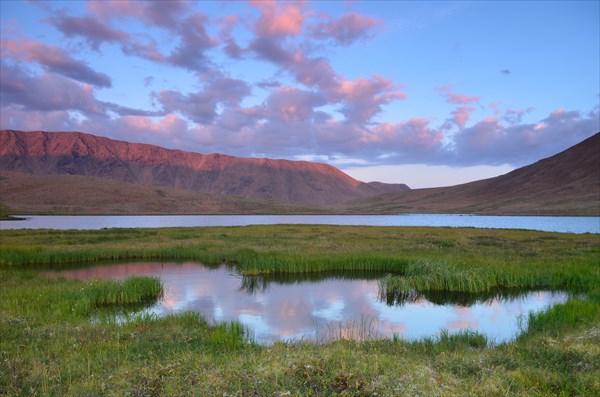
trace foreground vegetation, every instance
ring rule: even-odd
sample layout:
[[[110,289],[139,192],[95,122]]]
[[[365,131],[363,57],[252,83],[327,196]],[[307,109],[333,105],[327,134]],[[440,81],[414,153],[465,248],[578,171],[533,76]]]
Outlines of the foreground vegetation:
[[[563,234],[510,230],[304,226],[255,226],[226,228],[118,229],[94,231],[2,231],[0,246],[0,395],[341,395],[598,395],[600,382],[600,236]],[[512,343],[488,348],[484,336],[468,332],[457,335],[442,333],[438,339],[409,342],[398,339],[360,342],[343,340],[320,345],[302,342],[259,346],[246,339],[246,330],[238,324],[211,325],[192,312],[164,318],[141,317],[122,324],[111,320],[112,314],[126,312],[131,304],[144,305],[160,297],[162,290],[155,279],[136,278],[120,283],[107,281],[86,283],[64,279],[50,280],[38,272],[41,265],[64,266],[76,263],[126,259],[163,260],[196,260],[211,264],[228,263],[246,274],[307,273],[336,270],[383,271],[392,274],[381,281],[389,285],[391,295],[414,289],[475,292],[515,287],[558,288],[585,295],[531,317],[528,330]]]

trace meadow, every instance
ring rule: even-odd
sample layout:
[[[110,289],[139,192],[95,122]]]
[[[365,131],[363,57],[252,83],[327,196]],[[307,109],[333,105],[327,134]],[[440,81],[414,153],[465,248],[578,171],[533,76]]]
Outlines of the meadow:
[[[417,395],[598,395],[600,386],[600,236],[509,230],[431,228],[274,225],[268,226],[154,229],[111,229],[95,231],[2,230],[0,248],[0,395]],[[158,260],[192,260],[214,265],[226,263],[246,275],[299,274],[339,271],[388,273],[379,281],[391,300],[412,290],[478,292],[512,289],[560,289],[573,293],[576,298],[530,317],[528,328],[513,342],[490,347],[485,336],[467,331],[453,336],[444,331],[438,337],[410,343],[399,338],[370,341],[341,340],[320,344],[301,341],[262,346],[249,341],[247,330],[238,323],[210,324],[197,314],[187,313],[159,318],[144,316],[123,323],[114,321],[114,315],[161,298],[162,290],[159,280],[135,277],[122,282],[102,281],[87,282],[46,278],[38,270],[129,259]]]

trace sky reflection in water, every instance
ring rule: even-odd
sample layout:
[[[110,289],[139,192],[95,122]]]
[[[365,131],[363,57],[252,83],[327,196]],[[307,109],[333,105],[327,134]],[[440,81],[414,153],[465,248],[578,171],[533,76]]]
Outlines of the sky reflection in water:
[[[551,305],[567,301],[568,295],[562,292],[530,292],[500,299],[494,298],[483,302],[479,300],[469,306],[449,303],[442,305],[432,303],[423,297],[401,305],[389,305],[379,298],[378,280],[333,278],[317,281],[293,281],[260,283],[261,288],[249,288],[241,276],[223,267],[213,269],[194,263],[131,263],[96,267],[59,272],[63,276],[82,280],[99,279],[124,279],[133,275],[160,277],[165,288],[164,299],[145,311],[161,315],[191,310],[199,312],[210,321],[239,321],[250,327],[257,342],[262,343],[302,338],[320,341],[338,337],[390,337],[395,334],[406,339],[417,339],[429,336],[436,336],[443,328],[451,332],[467,329],[475,330],[487,335],[492,341],[503,342],[515,337],[518,331],[518,316],[533,311],[539,311]]]

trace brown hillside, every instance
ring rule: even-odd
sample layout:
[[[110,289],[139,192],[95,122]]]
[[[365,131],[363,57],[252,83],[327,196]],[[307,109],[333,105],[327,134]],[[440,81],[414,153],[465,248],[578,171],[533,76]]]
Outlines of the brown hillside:
[[[600,215],[600,132],[578,144],[558,154],[498,177],[478,181],[444,188],[417,189],[405,192],[385,194],[372,198],[353,200],[341,206],[340,209],[356,212],[375,213],[461,213],[498,214],[559,214]]]
[[[68,174],[110,178],[116,180],[138,184],[165,186],[229,196],[239,196],[270,200],[292,201],[322,205],[338,203],[354,198],[366,197],[388,192],[408,189],[407,185],[368,184],[355,180],[331,165],[299,161],[241,158],[217,154],[205,155],[177,150],[171,150],[151,145],[124,142],[77,132],[27,132],[4,130],[0,132],[0,169],[38,175]]]
[[[43,176],[6,171],[0,171],[0,204],[7,206],[14,214],[286,214],[319,213],[323,209],[300,203],[268,201],[238,197],[229,197],[168,187],[148,186],[118,181],[107,178],[90,177],[75,175],[47,175]]]

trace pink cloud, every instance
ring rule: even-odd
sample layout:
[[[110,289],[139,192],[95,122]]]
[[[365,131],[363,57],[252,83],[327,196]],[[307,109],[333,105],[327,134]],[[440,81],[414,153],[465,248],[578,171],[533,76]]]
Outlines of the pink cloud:
[[[59,14],[46,20],[68,37],[78,35],[84,37],[93,49],[98,50],[101,43],[106,42],[116,42],[127,41],[131,38],[128,33],[124,31],[110,28],[109,26],[90,16],[78,17],[73,17],[61,14]]]
[[[174,137],[187,132],[188,128],[187,122],[178,116],[173,114],[169,114],[155,122],[152,118],[145,116],[124,116],[119,121],[122,129],[132,132],[142,132],[146,134],[159,135]]]
[[[502,125],[500,117],[487,117],[471,126],[462,130],[454,136],[455,145],[453,154],[457,162],[461,164],[504,164],[523,165],[539,158],[552,155],[571,146],[589,136],[598,130],[598,111],[583,114],[575,111],[566,111],[559,109],[554,111],[546,118],[531,124],[516,124]],[[532,158],[533,152],[538,157]]]
[[[301,31],[303,23],[305,18],[302,11],[300,3],[277,3],[274,1],[253,1],[250,3],[261,11],[261,15],[255,24],[254,31],[261,36],[275,36],[277,37],[298,35]]]
[[[23,61],[35,62],[39,64],[48,71],[63,75],[72,79],[102,87],[111,87],[111,78],[105,74],[97,72],[92,69],[85,63],[74,59],[64,50],[60,48],[25,39],[17,40],[11,40],[9,39],[0,41],[0,55],[4,58],[11,58]]]
[[[118,18],[132,17],[140,19],[149,24],[169,28],[176,26],[179,18],[183,16],[191,10],[191,3],[186,0],[153,1],[143,2],[132,0],[107,1],[99,0],[93,0],[86,3],[86,8],[92,15],[101,20],[106,21]]]
[[[371,134],[365,137],[365,143],[376,144],[380,148],[393,148],[412,155],[422,156],[424,154],[441,150],[444,134],[438,130],[431,128],[429,120],[421,118],[414,118],[402,123],[385,123],[376,125],[371,128]]]
[[[370,120],[382,110],[382,106],[396,100],[405,99],[406,95],[400,91],[391,81],[377,75],[367,78],[359,78],[353,81],[346,80],[336,72],[327,59],[319,57],[311,57],[305,46],[298,45],[288,40],[284,40],[283,36],[297,34],[301,27],[301,23],[294,25],[294,29],[289,31],[283,30],[279,33],[267,30],[261,24],[286,13],[283,11],[295,7],[301,15],[301,9],[295,4],[282,7],[272,2],[259,2],[254,5],[263,11],[255,27],[256,37],[249,42],[248,51],[252,52],[259,58],[272,63],[291,74],[295,81],[305,86],[318,89],[325,98],[332,103],[340,103],[342,106],[340,110],[350,122],[364,123]],[[316,34],[322,34],[326,31],[339,37],[345,44],[356,39],[374,26],[380,24],[377,20],[351,13],[336,20],[332,20],[325,24],[321,24]]]
[[[121,48],[124,54],[138,56],[156,62],[166,62],[166,57],[159,51],[155,42],[151,39],[146,38],[142,39],[136,38],[121,30],[111,28],[109,24],[112,17],[108,18],[99,18],[95,13],[93,3],[87,3],[92,5],[92,16],[73,17],[58,13],[54,16],[47,19],[48,22],[54,26],[67,37],[82,37],[90,46],[93,50],[99,50],[100,45],[104,43],[117,43]],[[142,14],[139,12],[133,12],[140,7],[140,4],[133,4],[125,1],[123,2],[102,2],[102,4],[109,4],[108,9],[112,9],[112,7],[121,8],[128,10],[127,12],[118,16]],[[105,10],[104,5],[100,6],[100,9]]]
[[[240,17],[236,15],[227,15],[221,19],[221,28],[219,34],[220,39],[225,45],[223,50],[226,54],[232,58],[237,59],[241,59],[244,53],[244,49],[238,45],[232,33],[234,28],[240,21]]]
[[[216,108],[218,103],[222,103],[231,106],[237,106],[242,99],[250,93],[250,88],[244,81],[220,76],[214,75],[204,87],[201,91],[185,95],[177,91],[169,90],[163,90],[154,95],[161,104],[166,113],[179,112],[197,123],[211,123],[217,116]]]
[[[145,43],[139,42],[130,41],[128,42],[122,42],[121,49],[125,54],[130,55],[138,56],[155,62],[161,63],[166,62],[167,57],[159,51],[155,42],[151,41]]]
[[[26,109],[11,105],[2,106],[0,113],[1,129],[13,129],[29,131],[38,131],[43,130],[60,131],[71,130],[74,122],[68,112],[64,110],[56,111],[37,111]]]
[[[131,0],[113,1],[91,0],[86,3],[85,8],[98,19],[103,21],[107,21],[113,18],[121,18],[129,16],[141,16],[143,13],[142,9],[143,3]]]
[[[477,96],[468,96],[452,92],[452,85],[445,85],[443,86],[437,87],[437,90],[441,92],[446,98],[449,103],[457,104],[466,105],[473,103],[478,103],[481,99]]]
[[[328,61],[322,58],[308,58],[300,51],[296,51],[291,58],[291,63],[289,67],[298,82],[308,86],[317,86],[329,97],[333,99],[333,96],[338,89],[339,82],[340,78]]]
[[[375,27],[383,25],[383,21],[371,17],[365,16],[352,12],[350,12],[337,19],[329,18],[327,22],[322,22],[312,27],[311,31],[312,37],[320,39],[331,39],[336,43],[340,45],[347,46],[352,44],[359,40],[372,38]]]
[[[60,15],[48,20],[69,37],[78,36],[84,37],[96,50],[101,42],[119,42],[122,50],[125,54],[139,56],[155,62],[167,63],[198,72],[204,72],[212,67],[212,61],[205,55],[205,51],[216,46],[219,41],[208,33],[206,27],[209,19],[201,12],[191,13],[191,2],[177,0],[144,2],[125,0],[121,1],[94,1],[87,3],[86,8],[92,16],[76,17],[67,17]],[[141,21],[147,25],[160,27],[173,35],[178,42],[173,51],[168,55],[163,55],[158,49],[156,43],[151,40],[134,37],[124,32],[112,29],[108,25],[112,19],[133,18]],[[88,25],[87,20],[95,21]]]
[[[309,119],[313,117],[313,107],[324,105],[326,103],[323,97],[313,92],[306,91],[291,87],[280,87],[267,99],[266,106],[265,116],[271,119],[287,122],[288,121],[299,121]]]
[[[16,106],[35,111],[53,111],[76,110],[92,115],[104,114],[104,106],[95,99],[93,88],[87,84],[82,84],[59,75],[48,73],[44,73],[40,75],[33,75],[26,69],[17,65],[10,65],[3,62],[0,71],[0,95],[2,99],[2,106]]]
[[[382,110],[381,106],[395,100],[405,99],[406,95],[404,93],[397,91],[397,87],[389,80],[385,79],[375,74],[371,79],[359,78],[354,81],[343,81],[339,83],[338,88],[339,97],[344,103],[341,112],[345,115],[348,120],[359,122],[365,122],[369,120]]]
[[[168,57],[169,61],[173,64],[179,66],[192,70],[204,70],[213,63],[205,56],[204,52],[208,49],[216,45],[217,41],[208,34],[205,25],[207,22],[207,17],[201,13],[195,13],[178,23],[178,31],[180,38],[180,43]]]
[[[373,75],[370,79],[359,78],[354,81],[343,80],[335,71],[327,60],[320,58],[313,59],[308,57],[299,49],[285,50],[279,41],[271,38],[262,38],[255,40],[250,47],[260,56],[274,63],[291,72],[297,82],[310,87],[317,87],[330,102],[337,103],[343,102],[342,112],[347,118],[357,121],[367,121],[381,111],[381,106],[396,100],[405,99],[406,95],[400,91],[391,81],[377,75]]]
[[[284,49],[282,43],[278,39],[270,37],[257,37],[250,42],[249,49],[257,55],[259,59],[265,60],[286,68],[289,68],[293,60],[293,53],[286,49]]]
[[[464,106],[460,106],[452,112],[452,119],[453,123],[459,127],[459,129],[464,128],[466,124],[470,117],[471,113],[475,111],[475,107]]]
[[[223,129],[231,131],[239,131],[245,128],[250,128],[254,126],[257,118],[262,118],[263,110],[264,109],[256,107],[257,108],[247,109],[227,108],[223,110],[215,124],[216,129]]]

